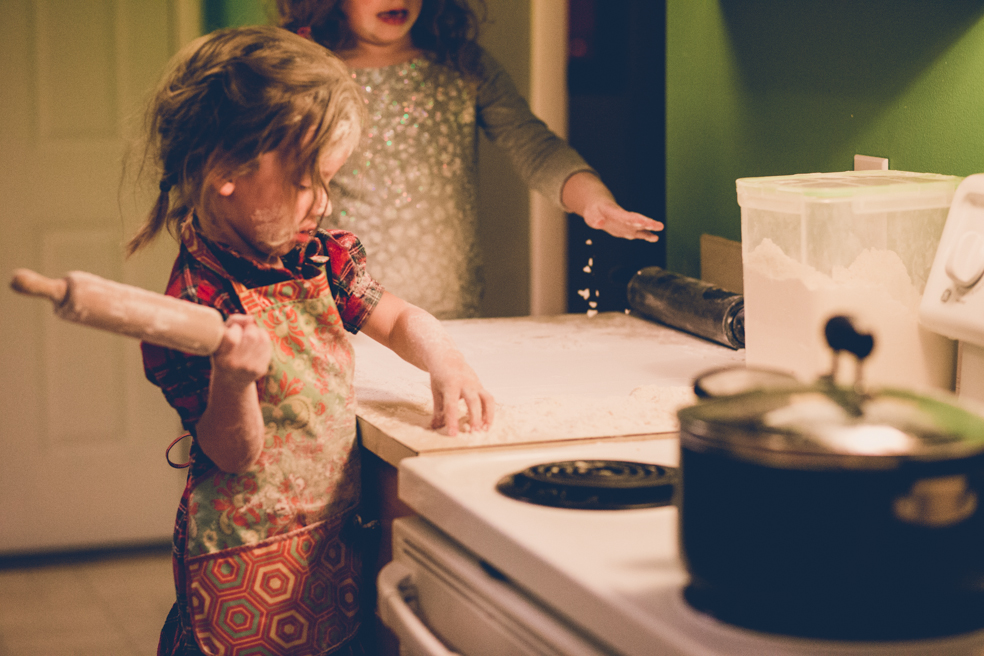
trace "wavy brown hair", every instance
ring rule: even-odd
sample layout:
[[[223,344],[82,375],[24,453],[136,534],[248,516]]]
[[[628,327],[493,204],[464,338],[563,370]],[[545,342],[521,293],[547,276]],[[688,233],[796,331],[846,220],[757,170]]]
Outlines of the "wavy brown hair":
[[[414,46],[430,53],[434,61],[449,66],[470,77],[480,74],[478,54],[475,46],[480,24],[487,19],[487,10],[484,0],[470,0],[481,9],[481,18],[472,8],[469,0],[423,0],[420,14],[410,31]],[[343,51],[354,47],[355,39],[347,24],[347,19],[342,10],[343,0],[275,0],[281,26],[294,32],[302,28],[310,28],[312,38],[330,50]]]
[[[297,167],[297,178],[309,173],[314,184],[328,193],[320,168],[321,159],[344,141],[358,138],[366,111],[358,88],[344,63],[325,49],[286,30],[271,26],[255,26],[220,30],[194,40],[173,57],[153,95],[146,114],[145,162],[159,175],[160,194],[147,219],[126,247],[129,256],[153,240],[165,226],[173,235],[193,210],[207,208],[209,185],[217,179],[233,178],[253,170],[262,154],[276,150],[286,151]]]

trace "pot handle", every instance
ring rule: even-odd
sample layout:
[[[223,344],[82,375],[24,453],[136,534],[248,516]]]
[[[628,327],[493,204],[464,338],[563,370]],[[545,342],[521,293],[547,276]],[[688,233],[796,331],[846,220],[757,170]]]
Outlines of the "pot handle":
[[[836,377],[840,352],[846,351],[854,355],[857,361],[855,387],[860,389],[862,382],[862,362],[870,355],[874,348],[874,336],[870,333],[860,332],[856,329],[852,320],[849,316],[837,315],[830,318],[825,325],[824,333],[827,343],[833,352],[831,372],[828,376],[831,381],[836,381]]]
[[[968,518],[976,511],[978,503],[978,494],[969,486],[966,474],[917,480],[906,494],[895,499],[893,503],[893,512],[896,518],[906,523],[931,528],[943,528],[957,524]]]

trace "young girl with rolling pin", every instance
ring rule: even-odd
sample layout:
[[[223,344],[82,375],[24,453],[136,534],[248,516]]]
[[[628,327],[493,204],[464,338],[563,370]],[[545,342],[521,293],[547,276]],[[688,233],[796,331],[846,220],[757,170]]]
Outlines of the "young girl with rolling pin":
[[[622,238],[655,241],[664,224],[620,207],[607,187],[578,153],[537,118],[501,65],[475,42],[478,20],[468,0],[276,0],[282,25],[336,52],[352,68],[372,118],[352,159],[332,180],[334,199],[330,226],[357,231],[373,258],[375,277],[395,293],[441,318],[478,317],[484,288],[483,257],[478,244],[478,127],[507,155],[527,185],[567,211],[581,215],[589,226]]]
[[[360,547],[356,516],[361,494],[353,390],[353,351],[344,333],[362,331],[429,373],[434,399],[433,427],[445,426],[452,436],[459,428],[459,401],[463,400],[471,428],[486,429],[493,418],[493,400],[434,317],[387,292],[367,273],[364,250],[351,232],[319,230],[320,219],[330,211],[327,184],[357,144],[365,111],[360,92],[342,62],[317,44],[274,26],[223,30],[198,39],[175,56],[148,110],[148,152],[160,167],[160,196],[146,223],[128,245],[132,254],[167,227],[181,243],[166,294],[216,308],[226,319],[221,342],[209,358],[143,343],[146,374],[164,393],[193,437],[188,483],[178,511],[173,544],[177,601],[162,630],[159,654],[368,654],[366,631],[359,632]]]

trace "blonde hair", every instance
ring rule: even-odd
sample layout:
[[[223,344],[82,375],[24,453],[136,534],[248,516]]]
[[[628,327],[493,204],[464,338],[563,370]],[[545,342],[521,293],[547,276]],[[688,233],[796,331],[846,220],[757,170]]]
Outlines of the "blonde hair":
[[[152,241],[165,226],[175,236],[182,222],[193,210],[206,206],[208,185],[219,176],[233,177],[250,172],[262,154],[275,150],[286,151],[301,173],[308,172],[315,185],[328,192],[320,168],[321,159],[338,147],[357,142],[366,111],[360,90],[343,62],[320,45],[280,28],[267,25],[219,30],[193,41],[174,56],[154,93],[146,114],[146,158],[159,173],[160,191],[157,202],[139,231],[127,244],[128,256]]]

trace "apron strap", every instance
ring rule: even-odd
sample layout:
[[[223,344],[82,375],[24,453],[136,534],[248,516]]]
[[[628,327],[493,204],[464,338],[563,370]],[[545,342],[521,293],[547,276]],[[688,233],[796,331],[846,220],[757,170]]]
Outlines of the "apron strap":
[[[178,469],[182,469],[190,467],[191,463],[191,459],[184,463],[176,463],[171,460],[169,455],[172,448],[178,444],[179,442],[187,437],[191,437],[191,432],[186,432],[173,440],[167,448],[165,453],[165,457],[169,465],[173,468]]]

